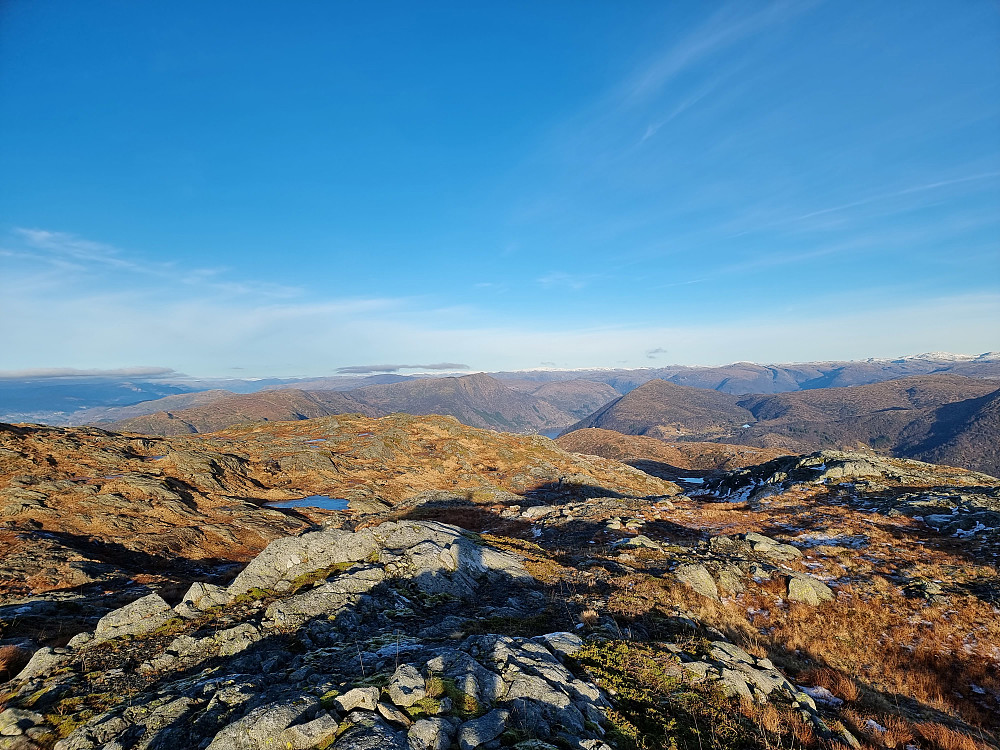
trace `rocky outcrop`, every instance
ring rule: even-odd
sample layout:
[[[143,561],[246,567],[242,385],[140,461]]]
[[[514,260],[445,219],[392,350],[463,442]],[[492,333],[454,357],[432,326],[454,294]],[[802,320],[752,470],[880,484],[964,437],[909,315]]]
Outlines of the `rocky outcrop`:
[[[201,746],[216,750],[331,747],[416,747],[484,747],[512,727],[529,727],[534,736],[565,742],[593,738],[599,748],[607,700],[598,688],[577,678],[561,663],[583,643],[568,632],[533,638],[473,634],[455,645],[427,636],[386,641],[386,629],[364,617],[369,611],[382,613],[388,625],[414,617],[414,608],[459,612],[498,598],[503,605],[495,611],[528,615],[537,596],[535,582],[516,555],[489,546],[453,526],[438,522],[389,522],[356,532],[320,531],[274,541],[224,590],[195,583],[175,609],[153,593],[103,617],[93,634],[76,637],[67,649],[40,651],[19,677],[17,694],[34,704],[51,710],[41,714],[14,707],[0,716],[9,735],[28,738],[55,731],[49,719],[75,690],[82,669],[129,694],[128,704],[116,703],[85,721],[56,744],[57,750],[79,750],[136,743],[151,748]],[[368,672],[387,675],[380,686],[365,686]],[[133,677],[116,666],[134,659],[140,660]]]
[[[822,451],[808,455],[783,457],[755,466],[730,472],[707,480],[702,488],[704,492],[731,502],[755,502],[780,493],[797,484],[825,485],[830,486],[848,483],[862,487],[867,490],[903,486],[946,486],[995,487],[1000,485],[1000,480],[985,474],[904,459],[895,459],[869,454],[834,451]]]

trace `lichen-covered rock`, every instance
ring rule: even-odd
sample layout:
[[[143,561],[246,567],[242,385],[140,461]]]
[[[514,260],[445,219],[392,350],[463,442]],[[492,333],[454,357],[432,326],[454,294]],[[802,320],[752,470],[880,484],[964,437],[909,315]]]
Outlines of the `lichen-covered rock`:
[[[389,682],[387,689],[388,696],[396,706],[409,707],[426,696],[423,676],[416,668],[408,664],[403,664],[396,669]]]
[[[359,712],[353,712],[347,717],[346,722],[348,729],[340,735],[332,746],[333,750],[409,750],[409,745],[406,733],[395,731],[382,719],[375,714]]]
[[[189,619],[196,617],[212,607],[223,605],[229,600],[225,588],[208,583],[194,582],[183,597],[181,602],[174,607],[174,611],[180,616]]]
[[[799,602],[813,606],[818,606],[824,602],[831,601],[836,598],[831,588],[814,577],[802,574],[790,575],[787,584],[787,595],[789,600]]]
[[[342,695],[335,698],[334,702],[340,711],[347,713],[359,708],[370,711],[374,711],[378,702],[380,692],[378,688],[374,687],[368,687],[364,688],[354,688]]]
[[[674,571],[674,577],[679,581],[689,586],[696,592],[708,598],[715,600],[720,599],[717,584],[708,569],[703,564],[685,564],[677,567]]]
[[[410,750],[446,750],[450,745],[456,729],[449,721],[441,718],[420,719],[410,727],[407,737]]]
[[[458,729],[457,741],[461,750],[474,750],[500,736],[506,728],[506,723],[510,715],[508,711],[501,709],[496,709],[479,718],[466,722]]]
[[[294,750],[305,750],[336,732],[338,724],[325,714],[308,722],[302,721],[316,705],[308,700],[297,700],[290,702],[281,702],[259,707],[237,721],[227,726],[216,735],[205,750],[269,750],[273,748],[290,748]],[[294,724],[301,725],[291,731],[286,731]]]
[[[155,593],[151,593],[121,608],[108,613],[98,622],[94,634],[94,642],[99,643],[113,638],[150,632],[164,625],[174,614],[172,608],[162,597]]]

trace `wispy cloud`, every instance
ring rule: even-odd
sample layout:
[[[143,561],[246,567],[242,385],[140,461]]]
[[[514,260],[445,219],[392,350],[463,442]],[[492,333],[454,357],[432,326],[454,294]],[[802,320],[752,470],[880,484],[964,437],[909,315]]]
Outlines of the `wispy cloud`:
[[[335,370],[355,374],[412,370],[443,371],[518,369],[532,362],[557,362],[564,367],[607,366],[618,363],[642,367],[667,350],[672,361],[689,364],[721,364],[737,360],[779,361],[890,356],[917,351],[948,350],[973,353],[1000,348],[993,322],[1000,317],[1000,295],[967,295],[921,299],[920,303],[901,304],[897,294],[868,294],[868,287],[846,303],[841,294],[764,307],[713,323],[631,324],[592,326],[545,317],[493,314],[487,324],[482,310],[459,310],[435,305],[432,298],[336,298],[267,302],[254,295],[219,295],[207,286],[191,286],[181,295],[176,284],[96,284],[93,279],[62,272],[41,291],[21,269],[16,272],[0,274],[0,320],[17,320],[17,324],[0,326],[0,351],[5,352],[4,364],[22,376],[73,376],[83,372],[133,377],[166,375],[165,368],[111,370],[108,365],[132,362],[164,362],[196,376],[231,376],[235,369],[250,376],[307,376]]]
[[[696,105],[719,87],[734,71],[726,75],[716,77],[692,94],[684,98],[679,102],[672,105],[668,114],[648,125],[640,140],[640,144],[655,136],[658,131]]]
[[[129,367],[109,369],[81,369],[62,367],[64,368],[29,368],[17,370],[0,370],[0,380],[25,379],[31,380],[42,379],[90,378],[95,379],[121,378],[136,379],[159,379],[171,377],[180,377],[181,373],[166,367]]]
[[[668,353],[668,349],[657,347],[659,348],[655,348],[647,350],[645,354],[647,359],[656,359],[659,355]]]
[[[340,367],[335,372],[342,374],[362,374],[385,373],[394,373],[403,370],[438,371],[459,371],[471,369],[466,364],[450,363],[444,363],[418,365],[397,364],[375,365],[360,365]]]
[[[575,274],[559,271],[555,271],[547,274],[536,279],[536,283],[545,288],[552,288],[561,287],[576,290],[582,289],[594,280],[597,276]]]
[[[241,295],[260,295],[271,298],[289,298],[301,295],[300,288],[263,281],[234,278],[229,270],[224,268],[198,268],[182,267],[172,263],[149,261],[109,244],[90,240],[72,233],[31,228],[14,228],[10,238],[17,247],[0,249],[3,255],[24,262],[37,262],[57,272],[78,273],[94,272],[104,276],[109,273],[117,273],[135,277],[164,280],[190,287],[205,287],[222,294]]]
[[[938,190],[942,188],[972,182],[994,179],[1000,177],[1000,172],[990,172],[953,179],[943,180],[920,184],[897,190],[874,195],[867,198],[817,210],[788,219],[788,221],[793,222],[833,213],[909,195]]]
[[[1000,178],[1000,171],[990,171],[955,178],[918,183],[907,187],[884,191],[856,200],[778,218],[760,223],[732,234],[732,238],[740,237],[755,232],[790,226],[868,206],[880,204],[904,197],[936,192],[946,188],[973,183],[986,182]]]
[[[130,270],[142,270],[141,266],[133,261],[121,257],[121,251],[110,245],[85,239],[69,233],[27,228],[14,228],[14,235],[20,238],[28,248],[36,251],[36,255],[50,254],[56,258],[69,259],[88,264],[96,264]]]
[[[669,83],[686,70],[703,62],[740,41],[771,26],[787,22],[818,3],[790,0],[782,2],[773,2],[762,5],[755,3],[731,3],[721,8],[702,25],[667,49],[657,58],[649,63],[623,84],[622,98],[626,103],[635,104],[657,94]]]

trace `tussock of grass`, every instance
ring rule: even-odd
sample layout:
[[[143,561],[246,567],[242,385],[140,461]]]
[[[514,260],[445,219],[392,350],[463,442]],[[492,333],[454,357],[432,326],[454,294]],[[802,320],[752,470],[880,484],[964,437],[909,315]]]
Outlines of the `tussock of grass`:
[[[26,650],[14,645],[7,645],[0,647],[0,680],[4,680],[12,678],[26,665],[30,658],[30,653]]]

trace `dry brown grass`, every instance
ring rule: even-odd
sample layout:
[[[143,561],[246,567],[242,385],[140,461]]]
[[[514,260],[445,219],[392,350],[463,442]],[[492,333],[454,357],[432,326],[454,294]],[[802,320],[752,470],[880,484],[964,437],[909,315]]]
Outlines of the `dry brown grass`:
[[[916,730],[913,724],[900,716],[892,714],[878,714],[863,712],[850,708],[845,708],[841,713],[841,718],[845,720],[851,730],[855,735],[871,744],[894,749],[903,748],[912,743],[916,736]],[[883,729],[876,728],[871,722],[876,724]]]
[[[850,586],[842,586],[840,600],[817,608],[795,603],[776,604],[784,596],[784,582],[766,582],[733,599],[719,602],[700,596],[687,587],[650,576],[635,575],[613,580],[614,592],[608,601],[610,611],[631,619],[655,612],[670,615],[684,610],[747,648],[762,649],[792,671],[803,670],[802,680],[814,680],[848,703],[870,700],[882,711],[889,709],[883,696],[904,695],[973,724],[994,730],[1000,724],[997,714],[976,701],[968,686],[973,682],[990,692],[1000,692],[1000,676],[995,659],[960,646],[969,643],[969,633],[978,632],[983,649],[1000,642],[1000,624],[989,606],[971,597],[955,597],[948,606],[929,607],[923,602],[907,599],[881,579],[862,592]],[[755,614],[766,609],[767,615]]]
[[[813,748],[819,744],[814,728],[811,723],[803,719],[799,712],[787,707],[779,708],[771,703],[761,704],[751,700],[741,699],[739,707],[740,713],[753,724],[765,747],[781,748],[785,745],[780,739],[782,735],[791,735],[795,740],[788,745],[792,747],[799,746],[806,748]]]
[[[31,654],[26,650],[14,645],[7,645],[0,647],[0,679],[6,680],[11,679],[25,666],[30,658]]]
[[[937,722],[923,722],[916,725],[916,729],[920,736],[932,744],[938,750],[989,750],[987,745],[963,733]]]

